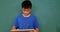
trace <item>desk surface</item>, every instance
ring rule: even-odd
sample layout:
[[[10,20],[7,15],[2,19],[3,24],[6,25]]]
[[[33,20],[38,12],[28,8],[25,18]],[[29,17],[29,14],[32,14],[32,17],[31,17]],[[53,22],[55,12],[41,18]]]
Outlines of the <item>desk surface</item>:
[[[13,31],[33,31],[35,29],[18,29],[16,30],[10,30]]]

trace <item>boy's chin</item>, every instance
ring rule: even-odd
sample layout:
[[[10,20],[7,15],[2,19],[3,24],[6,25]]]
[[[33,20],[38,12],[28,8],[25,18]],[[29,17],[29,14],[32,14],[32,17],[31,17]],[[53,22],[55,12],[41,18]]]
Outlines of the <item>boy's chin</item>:
[[[30,13],[25,13],[28,14]]]
[[[24,13],[25,15],[29,15],[29,13]]]
[[[30,14],[28,13],[23,13],[26,14]]]

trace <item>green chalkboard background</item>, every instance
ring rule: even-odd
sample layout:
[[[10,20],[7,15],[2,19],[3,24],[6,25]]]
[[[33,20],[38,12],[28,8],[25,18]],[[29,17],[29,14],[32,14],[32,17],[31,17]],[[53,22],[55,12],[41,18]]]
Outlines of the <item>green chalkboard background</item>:
[[[59,1],[55,0],[31,0],[32,4],[33,4],[32,13],[32,14],[36,15],[39,23],[39,31],[42,32],[60,32],[60,16],[59,18],[60,14],[60,5]],[[22,10],[21,9],[21,5],[22,1],[25,1],[23,0],[0,0],[0,32],[12,32],[10,31],[14,20],[16,17],[16,16],[20,14]]]

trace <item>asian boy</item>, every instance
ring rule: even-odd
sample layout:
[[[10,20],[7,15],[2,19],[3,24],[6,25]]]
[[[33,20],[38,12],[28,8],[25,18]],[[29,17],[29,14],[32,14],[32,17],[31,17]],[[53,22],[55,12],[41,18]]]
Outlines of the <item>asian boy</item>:
[[[21,29],[34,29],[34,32],[38,32],[39,28],[38,30],[38,24],[36,16],[35,16],[30,13],[32,8],[32,4],[31,1],[27,0],[26,0],[24,1],[23,1],[21,6],[22,8],[22,14],[18,15],[15,20],[13,24],[12,30]]]

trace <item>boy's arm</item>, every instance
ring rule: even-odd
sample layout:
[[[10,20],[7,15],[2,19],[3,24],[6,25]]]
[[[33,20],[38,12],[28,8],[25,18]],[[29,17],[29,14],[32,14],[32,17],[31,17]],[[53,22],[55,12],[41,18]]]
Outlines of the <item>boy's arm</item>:
[[[18,19],[17,17],[14,21],[12,28],[12,30],[16,30],[16,29],[18,26]]]
[[[39,25],[36,17],[35,16],[33,24],[34,30],[34,32],[39,32]]]
[[[39,32],[39,29],[37,27],[35,30],[34,28],[34,32]]]

